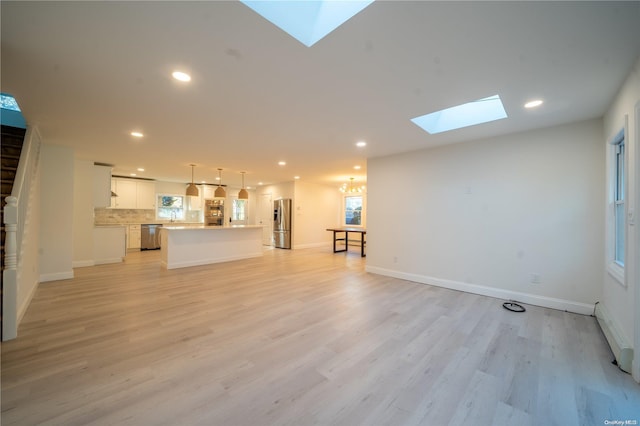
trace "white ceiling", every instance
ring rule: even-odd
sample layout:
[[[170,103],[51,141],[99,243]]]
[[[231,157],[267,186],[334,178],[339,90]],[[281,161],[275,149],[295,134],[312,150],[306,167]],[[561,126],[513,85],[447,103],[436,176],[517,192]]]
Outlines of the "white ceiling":
[[[352,176],[365,181],[367,158],[577,121],[602,116],[640,54],[640,2],[484,2],[376,1],[309,49],[238,1],[194,2],[13,2],[1,1],[2,91],[15,95],[29,124],[37,124],[46,143],[73,146],[79,158],[115,165],[114,174],[127,174],[142,166],[147,170],[139,175],[162,180],[186,182],[191,179],[190,163],[196,164],[195,179],[213,181],[218,167],[223,168],[223,183],[240,186],[240,171],[246,171],[246,185],[291,181],[296,174],[303,180],[339,185]],[[429,135],[410,121],[415,116],[496,94],[500,95],[510,118],[442,134]],[[182,85],[169,76],[177,68],[192,73],[192,83]],[[546,103],[535,111],[522,108],[524,101],[540,97]],[[147,136],[137,141],[128,133],[140,129]],[[360,139],[369,143],[363,150],[354,146]],[[281,160],[288,162],[284,168],[276,164]]]

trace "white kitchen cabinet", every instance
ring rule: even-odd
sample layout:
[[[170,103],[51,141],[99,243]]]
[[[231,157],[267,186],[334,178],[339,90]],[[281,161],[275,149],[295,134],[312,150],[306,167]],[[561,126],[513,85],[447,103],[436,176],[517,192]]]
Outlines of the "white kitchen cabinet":
[[[111,190],[118,195],[111,198],[111,207],[119,209],[155,209],[155,181],[150,181],[122,178],[112,178]]]
[[[217,187],[209,185],[203,185],[202,188],[203,189],[202,194],[202,198],[205,199],[212,199],[216,196],[214,196],[215,190]]]
[[[111,205],[113,208],[126,209],[136,209],[137,201],[137,190],[135,180],[115,178],[111,180],[116,184],[113,187],[113,191],[118,195],[114,197],[113,196]]]
[[[111,205],[111,167],[108,166],[94,165],[93,170],[93,206],[101,208],[108,207]]]
[[[193,211],[198,210],[202,210],[202,202],[204,191],[204,185],[198,185],[197,188],[198,186],[199,195],[197,196],[187,196],[187,197],[189,204],[189,210]]]
[[[128,225],[128,228],[127,249],[141,249],[141,225],[139,224]]]
[[[137,191],[137,196],[136,209],[150,209],[155,210],[156,205],[155,182],[151,181],[136,181]]]

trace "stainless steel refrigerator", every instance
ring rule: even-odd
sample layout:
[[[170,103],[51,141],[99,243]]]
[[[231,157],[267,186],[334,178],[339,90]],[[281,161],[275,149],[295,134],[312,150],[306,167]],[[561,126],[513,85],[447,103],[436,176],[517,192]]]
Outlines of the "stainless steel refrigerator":
[[[274,201],[274,223],[273,230],[274,246],[277,248],[291,249],[291,206],[292,204],[291,199],[280,199]]]

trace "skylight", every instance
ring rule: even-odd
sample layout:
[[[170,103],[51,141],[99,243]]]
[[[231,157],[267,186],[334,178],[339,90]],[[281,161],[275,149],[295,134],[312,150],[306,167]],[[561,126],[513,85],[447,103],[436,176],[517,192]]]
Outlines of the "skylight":
[[[411,119],[411,121],[431,134],[435,134],[457,129],[507,118],[507,115],[505,111],[499,95],[496,95],[481,99],[435,112]]]
[[[11,95],[7,93],[0,93],[0,107],[2,112],[0,114],[0,121],[2,125],[26,129],[26,122],[19,106],[15,98]]]
[[[13,96],[6,94],[2,93],[1,95],[0,93],[0,104],[1,108],[18,112],[21,112],[17,102]]]
[[[266,19],[271,22],[308,47],[310,47],[372,3],[375,0],[310,0],[306,1],[294,0],[240,0],[246,5]]]

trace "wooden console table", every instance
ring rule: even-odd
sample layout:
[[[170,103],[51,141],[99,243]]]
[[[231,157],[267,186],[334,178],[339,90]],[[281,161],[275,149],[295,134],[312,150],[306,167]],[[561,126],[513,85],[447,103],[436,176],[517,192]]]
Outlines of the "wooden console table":
[[[362,228],[348,228],[327,228],[327,231],[333,232],[333,252],[335,253],[348,251],[348,237],[349,233],[356,233],[360,234],[361,250],[361,257],[366,257],[365,250],[366,239],[365,241],[366,230]],[[345,241],[345,248],[337,251],[336,244],[337,241]],[[344,237],[339,237],[338,233],[344,233]]]

